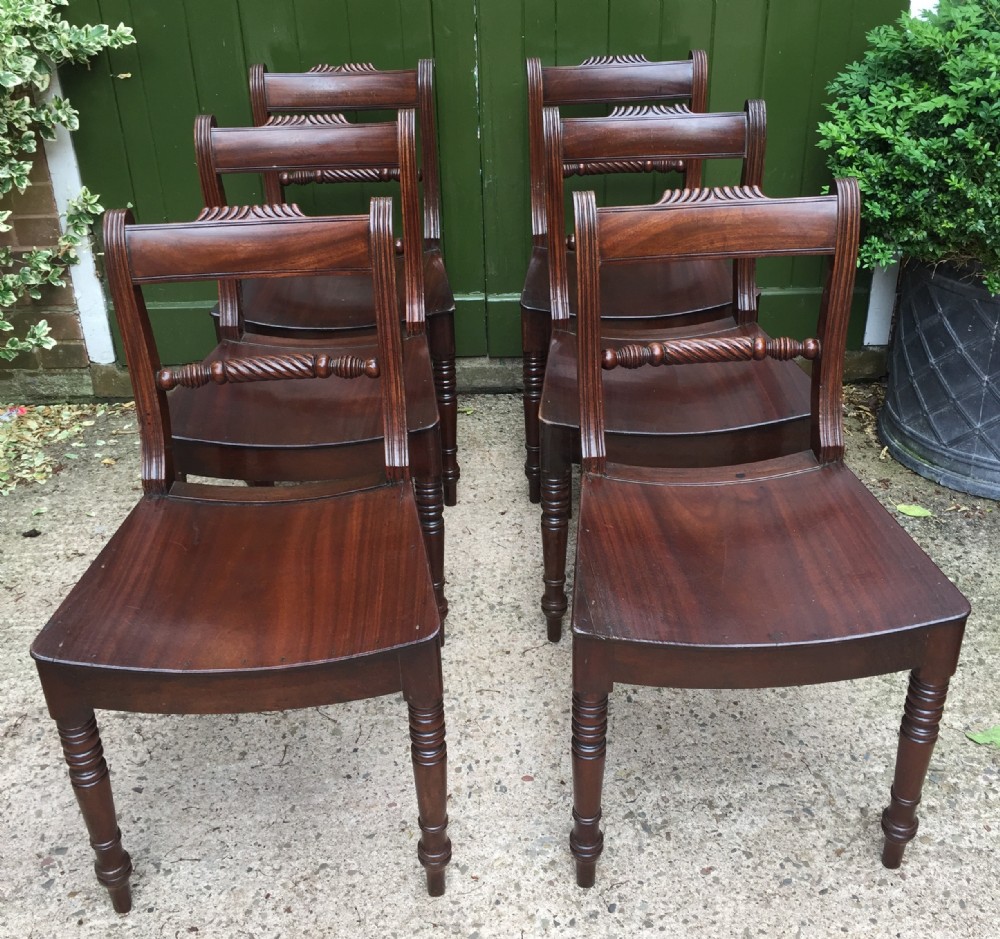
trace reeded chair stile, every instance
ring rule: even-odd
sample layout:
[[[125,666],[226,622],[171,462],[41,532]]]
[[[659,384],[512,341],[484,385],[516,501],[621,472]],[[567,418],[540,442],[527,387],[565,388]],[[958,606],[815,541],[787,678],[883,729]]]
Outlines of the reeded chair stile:
[[[407,420],[395,291],[390,200],[375,199],[369,216],[307,219],[282,210],[252,208],[220,218],[173,225],[135,226],[125,210],[110,211],[105,218],[105,246],[110,282],[134,387],[141,440],[143,496],[37,637],[31,649],[50,711],[57,724],[71,777],[96,856],[96,872],[119,913],[131,909],[131,861],[122,843],[94,709],[183,714],[238,713],[310,707],[401,692],[407,702],[420,827],[418,851],[431,895],[441,894],[451,846],[446,833],[446,760],[438,612],[409,471]],[[363,478],[325,480],[295,486],[239,487],[191,483],[177,477],[170,426],[173,395],[181,389],[195,396],[214,389],[314,383],[374,386],[382,464]],[[339,269],[366,270],[373,281],[378,321],[376,348],[363,354],[284,354],[216,359],[177,369],[162,369],[144,304],[143,287],[149,283],[330,273]]]

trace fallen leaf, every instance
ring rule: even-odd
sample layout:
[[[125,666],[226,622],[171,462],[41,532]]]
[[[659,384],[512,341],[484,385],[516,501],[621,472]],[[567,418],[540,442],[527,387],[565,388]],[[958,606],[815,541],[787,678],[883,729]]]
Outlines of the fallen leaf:
[[[1000,724],[981,732],[966,732],[966,736],[975,743],[982,745],[988,745],[1000,748]]]
[[[898,504],[896,507],[897,511],[904,515],[911,517],[932,517],[933,513],[929,510],[919,505],[913,504]]]
[[[107,466],[112,466],[117,464],[117,460],[109,457],[101,460],[101,464]]]

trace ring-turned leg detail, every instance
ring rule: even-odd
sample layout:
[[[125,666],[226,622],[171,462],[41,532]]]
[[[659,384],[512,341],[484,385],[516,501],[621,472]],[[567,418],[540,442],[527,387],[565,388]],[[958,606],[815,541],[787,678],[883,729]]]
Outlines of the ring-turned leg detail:
[[[885,838],[882,861],[887,868],[896,868],[900,866],[905,848],[916,834],[918,828],[917,807],[920,801],[923,784],[937,737],[948,688],[948,682],[933,683],[922,681],[917,670],[911,673],[901,726],[894,780],[891,790],[891,802],[883,813],[881,825]]]
[[[576,862],[577,883],[581,887],[590,887],[594,884],[597,861],[603,850],[603,834],[599,828],[605,763],[608,707],[608,696],[574,693],[572,708],[572,762],[574,799],[573,816],[574,823],[570,838],[570,847]]]
[[[562,620],[568,605],[565,591],[567,543],[571,495],[572,469],[568,468],[550,475],[547,471],[541,475],[542,516],[541,521],[544,573],[544,592],[541,604],[547,623],[548,640],[555,642],[561,638]]]
[[[129,879],[133,869],[130,857],[122,846],[107,766],[95,717],[92,711],[82,724],[57,721],[63,752],[69,768],[69,776],[89,834],[91,843],[96,856],[95,869],[99,882],[108,889],[114,909],[119,913],[128,913],[132,905]]]
[[[408,704],[412,759],[417,795],[420,827],[422,836],[418,845],[418,857],[426,872],[428,891],[431,896],[443,895],[445,888],[445,869],[451,858],[451,843],[447,835],[448,819],[446,809],[447,788],[445,728],[443,702],[439,700],[427,708],[412,704]]]

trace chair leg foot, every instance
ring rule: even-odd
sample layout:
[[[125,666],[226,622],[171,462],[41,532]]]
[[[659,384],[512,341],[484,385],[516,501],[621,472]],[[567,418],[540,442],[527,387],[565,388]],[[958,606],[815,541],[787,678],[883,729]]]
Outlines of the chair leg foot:
[[[581,887],[590,887],[594,884],[597,861],[603,850],[603,834],[600,829],[602,789],[605,766],[608,696],[578,693],[574,693],[572,708],[572,763],[574,800],[573,817],[574,823],[570,838],[570,847],[576,863],[577,884]]]
[[[108,770],[94,713],[90,711],[81,723],[77,718],[71,721],[57,720],[58,729],[73,788],[90,836],[90,841],[96,857],[95,870],[98,880],[109,892],[114,909],[119,913],[128,913],[132,905],[129,879],[133,869],[130,857],[122,846],[121,833],[118,826]]]
[[[922,680],[919,671],[914,671],[911,675],[901,724],[894,779],[890,795],[890,803],[883,813],[881,825],[885,838],[881,863],[891,870],[900,866],[906,846],[916,835],[919,821],[915,813],[921,798],[922,788],[938,733],[948,688],[948,681],[933,682]]]
[[[427,708],[413,703],[408,704],[412,759],[419,811],[419,824],[422,836],[418,844],[418,857],[426,872],[428,893],[432,896],[443,895],[445,887],[445,869],[451,858],[451,842],[447,835],[448,820],[446,810],[447,795],[445,726],[443,702],[439,699]]]
[[[426,874],[428,894],[433,897],[443,896],[445,893],[445,874],[444,870],[434,870],[436,871],[427,870]]]
[[[594,886],[596,877],[596,863],[576,861],[576,877],[577,885],[582,888],[589,888]]]
[[[566,558],[572,471],[568,469],[552,474],[544,473],[541,480],[542,502],[542,517],[541,521],[545,588],[541,602],[542,610],[546,618],[548,638],[552,642],[560,641],[562,621],[568,605],[565,590]]]

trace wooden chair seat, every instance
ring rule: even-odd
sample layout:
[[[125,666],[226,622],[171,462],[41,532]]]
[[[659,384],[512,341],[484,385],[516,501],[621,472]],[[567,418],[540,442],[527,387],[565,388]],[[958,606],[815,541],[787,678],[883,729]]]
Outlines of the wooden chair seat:
[[[574,589],[573,635],[577,637],[614,640],[633,667],[649,655],[652,683],[681,687],[755,687],[805,683],[801,671],[782,673],[783,657],[794,658],[805,651],[822,656],[812,665],[814,682],[859,676],[857,666],[843,674],[857,649],[844,640],[887,637],[914,630],[913,647],[898,643],[871,665],[872,673],[913,667],[913,651],[927,641],[920,631],[967,616],[968,602],[843,463],[820,464],[810,451],[762,462],[705,469],[641,469],[608,463],[606,476],[584,478],[578,526],[588,535],[580,540]],[[746,654],[756,648],[760,659],[733,675],[720,668],[716,675],[689,667],[702,649]],[[607,591],[608,583],[623,585],[621,590]]]
[[[699,259],[694,261],[678,261],[671,264],[651,264],[639,262],[619,267],[601,283],[602,315],[609,318],[668,318],[679,323],[700,321],[699,313],[708,316],[732,303],[732,268],[724,262]],[[521,307],[551,315],[548,248],[535,246],[532,251],[521,297]],[[572,315],[576,313],[576,275],[573,251],[566,251],[569,308]]]
[[[117,685],[131,674],[172,676],[179,687],[179,676],[203,676],[219,680],[250,670],[290,671],[437,640],[439,621],[415,506],[399,484],[340,494],[325,485],[283,491],[177,484],[169,495],[144,500],[135,507],[35,640],[32,653],[41,666],[83,666],[89,671],[112,668]],[[174,711],[185,699],[163,693],[161,711]],[[118,707],[100,697],[95,707]],[[257,699],[255,705],[264,709],[276,706]]]
[[[179,473],[258,482],[321,480],[356,475],[380,464],[383,432],[379,403],[381,379],[364,383],[350,382],[333,387],[316,382],[289,381],[224,384],[195,389],[178,387],[169,392],[174,456]],[[407,412],[411,464],[441,616],[447,616],[448,604],[445,593],[443,504],[440,423],[427,336],[421,333],[402,336],[403,380],[409,406]],[[377,338],[367,331],[327,334],[327,340],[245,334],[242,340],[224,340],[205,358],[207,362],[294,352],[370,357],[376,354]],[[254,283],[283,283],[286,278],[245,282],[245,288]]]
[[[277,334],[300,333],[316,338],[336,331],[371,328],[373,300],[370,280],[362,276],[346,274],[333,277],[299,278],[291,277],[265,281],[248,281],[243,287],[244,322],[249,333]],[[455,301],[439,249],[426,249],[423,255],[425,312],[429,321],[434,315],[454,313]],[[402,304],[403,300],[403,260],[397,258],[397,283]],[[433,329],[434,325],[428,321],[428,328]]]

